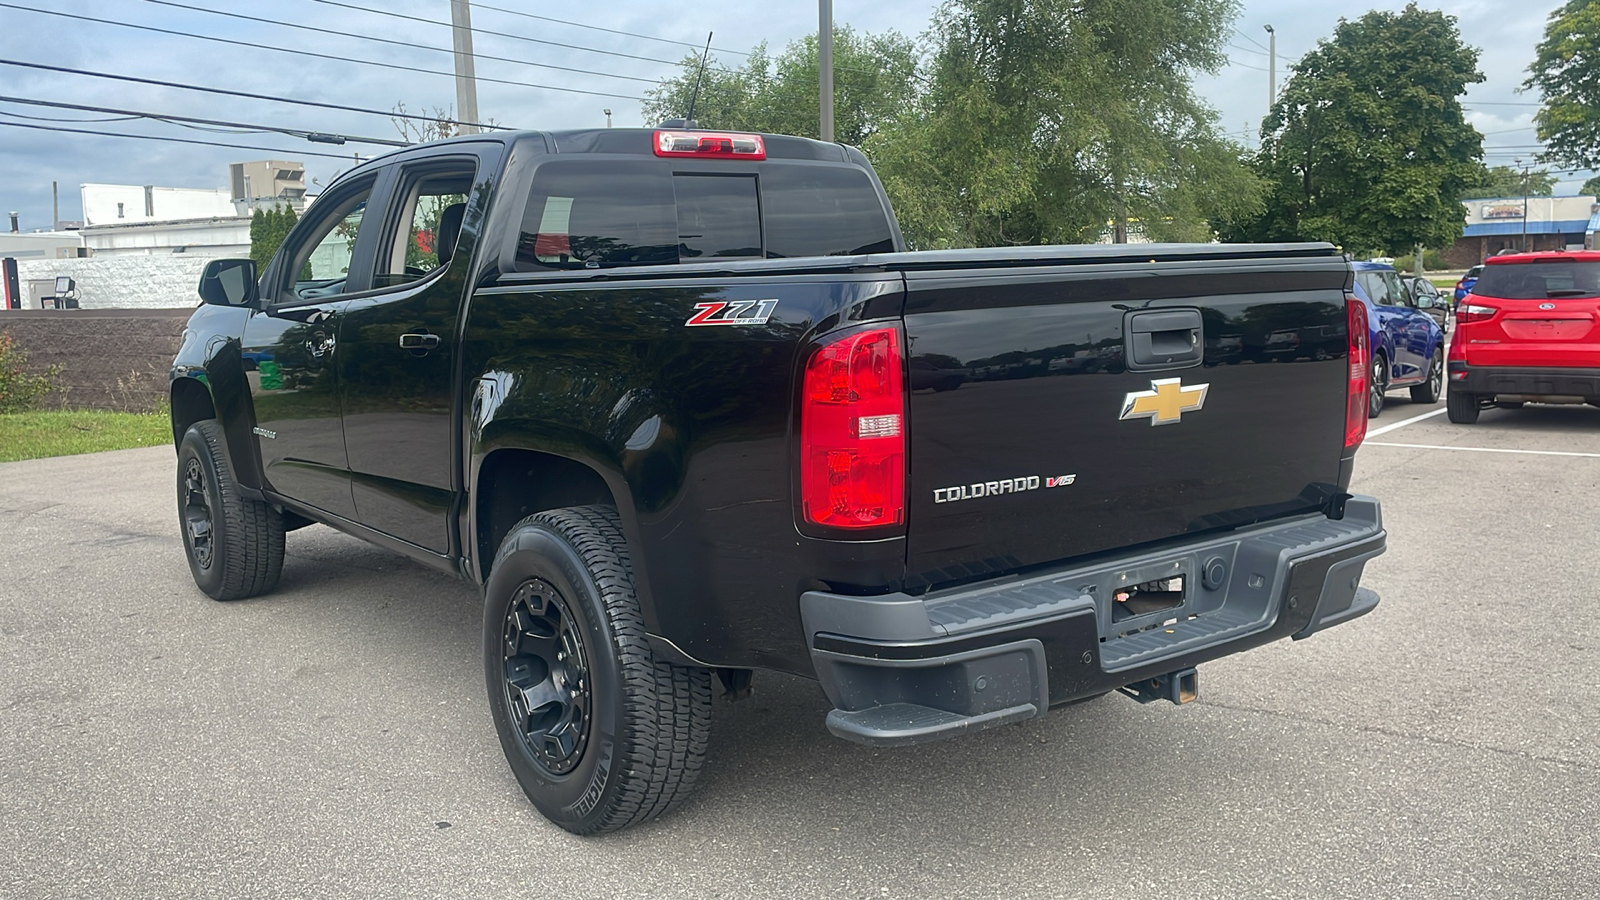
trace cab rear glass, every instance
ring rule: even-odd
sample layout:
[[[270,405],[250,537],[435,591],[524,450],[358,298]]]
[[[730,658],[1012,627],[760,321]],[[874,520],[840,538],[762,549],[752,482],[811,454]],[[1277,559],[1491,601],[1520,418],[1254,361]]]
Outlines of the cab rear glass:
[[[853,255],[894,251],[895,247],[885,206],[867,173],[855,167],[784,164],[752,165],[741,171],[685,170],[659,160],[547,160],[536,172],[522,220],[514,258],[521,271],[668,264],[708,260]]]
[[[1506,299],[1544,299],[1552,297],[1600,297],[1600,261],[1561,260],[1557,261],[1486,265],[1472,291],[1478,296]]]

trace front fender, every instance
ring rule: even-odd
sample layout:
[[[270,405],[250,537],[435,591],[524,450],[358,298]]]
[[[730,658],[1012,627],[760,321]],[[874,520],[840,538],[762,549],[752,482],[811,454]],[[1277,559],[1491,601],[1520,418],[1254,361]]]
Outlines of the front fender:
[[[259,491],[262,485],[261,467],[253,433],[254,419],[250,390],[241,355],[241,336],[252,311],[246,308],[201,305],[191,317],[169,374],[174,436],[181,440],[180,429],[193,423],[181,421],[178,393],[185,385],[200,384],[210,399],[211,410],[222,429],[227,453],[238,483],[248,490]]]

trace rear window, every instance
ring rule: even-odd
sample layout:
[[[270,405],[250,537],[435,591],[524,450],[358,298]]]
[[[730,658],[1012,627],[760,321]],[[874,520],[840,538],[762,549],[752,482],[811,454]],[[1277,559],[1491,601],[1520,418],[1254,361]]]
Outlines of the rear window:
[[[1553,297],[1583,297],[1600,296],[1600,262],[1588,261],[1552,261],[1542,262],[1502,264],[1485,266],[1472,292],[1480,296],[1507,299],[1543,299]]]
[[[733,259],[847,255],[894,251],[893,237],[884,205],[866,172],[856,168],[783,164],[753,167],[749,173],[674,172],[671,164],[654,160],[608,160],[578,159],[547,161],[537,170],[523,217],[516,253],[518,269],[589,268]]]

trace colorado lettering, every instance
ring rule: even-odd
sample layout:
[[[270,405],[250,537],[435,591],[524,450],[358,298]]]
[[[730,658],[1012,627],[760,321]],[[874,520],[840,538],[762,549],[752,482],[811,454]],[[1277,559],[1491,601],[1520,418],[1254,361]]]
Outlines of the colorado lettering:
[[[1075,482],[1077,476],[1073,474],[1043,478],[1036,476],[1025,476],[933,489],[934,503],[947,503],[1035,490],[1044,487],[1052,488],[1069,485]]]

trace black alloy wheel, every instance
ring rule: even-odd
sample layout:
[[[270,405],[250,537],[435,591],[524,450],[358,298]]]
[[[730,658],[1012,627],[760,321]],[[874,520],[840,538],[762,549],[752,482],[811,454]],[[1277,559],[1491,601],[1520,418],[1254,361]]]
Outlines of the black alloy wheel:
[[[1410,397],[1413,402],[1425,404],[1433,404],[1438,402],[1444,390],[1444,352],[1442,347],[1437,349],[1431,361],[1427,380],[1424,384],[1410,387]]]
[[[214,540],[213,517],[203,468],[198,457],[191,456],[184,460],[183,485],[180,501],[180,506],[184,537],[187,549],[196,566],[203,570],[210,570],[214,559]]]
[[[1369,380],[1369,418],[1375,418],[1379,416],[1384,406],[1385,398],[1388,388],[1389,379],[1387,358],[1382,352],[1374,353]]]
[[[534,578],[518,587],[506,611],[502,647],[505,697],[514,730],[533,761],[550,776],[565,776],[573,770],[587,746],[591,720],[591,682],[581,629],[564,597],[550,583]]]

